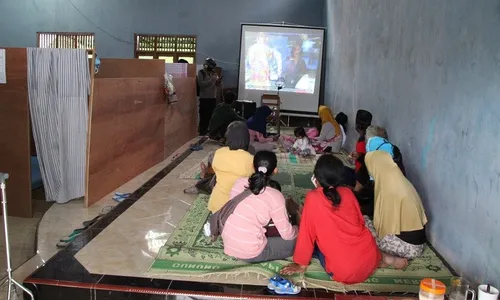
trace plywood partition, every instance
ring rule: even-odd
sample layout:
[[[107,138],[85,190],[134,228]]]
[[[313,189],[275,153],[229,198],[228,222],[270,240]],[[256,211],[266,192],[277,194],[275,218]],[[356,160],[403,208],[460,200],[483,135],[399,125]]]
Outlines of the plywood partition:
[[[91,106],[89,135],[87,185],[85,201],[85,205],[89,206],[98,201],[131,179],[163,160],[165,139],[164,135],[166,98],[164,92],[164,62],[159,60],[145,60],[101,59],[101,67],[95,79],[93,101]],[[133,77],[134,70],[141,76]]]
[[[165,70],[165,62],[162,60],[151,60],[129,59],[112,59],[100,58],[101,62],[99,72],[96,74],[96,78],[147,78],[164,76]]]
[[[27,76],[27,52],[26,48],[6,48],[6,68],[7,84],[0,84],[0,172],[7,172],[11,176],[7,182],[8,213],[10,216],[25,217],[32,217],[31,181],[30,158],[30,132],[28,99]]]

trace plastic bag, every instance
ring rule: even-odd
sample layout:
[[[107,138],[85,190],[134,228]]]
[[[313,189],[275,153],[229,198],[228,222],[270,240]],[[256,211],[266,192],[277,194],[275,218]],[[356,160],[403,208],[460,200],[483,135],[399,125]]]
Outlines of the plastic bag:
[[[170,74],[166,73],[165,72],[164,79],[164,87],[165,93],[169,103],[174,103],[178,101],[177,98],[175,87],[173,83],[173,78]]]
[[[100,65],[100,59],[97,55],[96,53],[95,57],[94,70],[94,71],[96,75],[99,71]]]

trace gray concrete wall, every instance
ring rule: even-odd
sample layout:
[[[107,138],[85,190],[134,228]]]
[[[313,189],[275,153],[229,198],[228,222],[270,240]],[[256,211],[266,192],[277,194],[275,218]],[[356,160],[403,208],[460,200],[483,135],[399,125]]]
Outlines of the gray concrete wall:
[[[326,0],[329,36],[328,55],[327,101],[337,111],[341,110],[350,116],[352,125],[356,110],[361,108],[373,111],[375,124],[386,126],[392,141],[401,147],[410,179],[416,186],[424,201],[430,221],[429,232],[432,243],[459,272],[479,281],[490,281],[500,287],[500,162],[499,140],[500,112],[500,0]],[[352,143],[356,138],[352,126],[348,140]]]
[[[313,26],[324,26],[324,0],[255,0],[249,1],[237,0],[97,0],[0,0],[0,45],[9,47],[36,47],[36,31],[57,31],[94,32],[96,36],[96,45],[98,53],[101,57],[118,58],[133,58],[134,52],[133,38],[135,33],[198,35],[198,62],[209,56],[214,57],[226,71],[225,76],[226,86],[236,87],[240,40],[240,23],[253,23],[284,22]]]

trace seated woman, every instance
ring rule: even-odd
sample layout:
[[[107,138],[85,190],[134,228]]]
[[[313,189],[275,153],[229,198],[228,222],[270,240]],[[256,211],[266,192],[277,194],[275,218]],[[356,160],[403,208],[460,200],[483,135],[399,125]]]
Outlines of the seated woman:
[[[254,115],[248,119],[247,124],[249,129],[250,137],[250,142],[256,150],[254,151],[267,150],[273,150],[277,146],[272,142],[276,141],[276,137],[269,137],[267,134],[267,119],[272,113],[272,109],[267,106],[260,106],[256,111]]]
[[[317,153],[331,152],[335,153],[340,151],[342,144],[342,131],[339,124],[334,120],[332,112],[327,106],[320,106],[318,112],[321,124],[321,126],[318,137],[313,135],[314,134],[309,134],[309,129],[307,134],[312,145]],[[286,149],[291,149],[296,140],[296,136],[281,135],[281,142],[282,146]]]
[[[360,158],[361,165],[355,175],[355,185],[353,189],[361,207],[362,213],[370,217],[373,217],[374,201],[374,186],[364,162],[364,153]],[[395,157],[393,149],[395,147],[386,140],[387,132],[383,127],[375,126],[368,126],[365,132],[365,153],[377,150],[385,151]],[[386,137],[384,139],[380,136]]]
[[[313,256],[317,257],[322,265],[333,280],[348,284],[352,284],[362,282],[368,278],[380,264],[381,254],[372,235],[365,225],[364,219],[360,212],[359,206],[351,190],[341,185],[343,164],[339,159],[331,155],[323,155],[318,160],[314,169],[313,183],[317,187],[306,195],[305,203],[302,213],[298,237],[293,259],[295,263],[284,268],[280,273],[287,275],[305,272]]]
[[[340,128],[342,132],[342,143],[341,147],[343,148],[347,139],[347,135],[346,134],[347,130],[348,118],[343,112],[339,112],[335,117],[336,122],[340,125]]]
[[[298,229],[290,223],[285,199],[279,190],[269,186],[271,176],[276,172],[277,158],[273,152],[267,151],[260,151],[255,154],[253,161],[255,172],[250,178],[241,178],[235,181],[230,194],[231,199],[250,188],[251,194],[241,201],[236,207],[225,223],[222,234],[225,254],[252,263],[284,259],[291,256],[295,247],[295,241]],[[266,225],[273,222],[280,236],[266,237]]]
[[[403,160],[401,152],[398,147],[390,143],[387,139],[387,133],[385,129],[381,127],[377,126],[370,126],[367,130],[366,148],[366,152],[377,151],[375,150],[380,150],[388,152],[392,156],[394,160],[398,165],[405,176],[406,176]]]
[[[224,97],[224,101],[216,107],[213,113],[209,123],[209,132],[208,134],[210,138],[215,140],[219,140],[223,139],[227,130],[228,125],[235,121],[244,121],[244,119],[238,115],[232,107],[233,103],[236,99],[236,94],[232,92],[227,92]]]
[[[253,140],[256,140],[260,138],[267,138],[267,119],[272,113],[272,109],[269,107],[264,105],[259,107],[256,111],[254,115],[248,119],[247,124],[248,128],[253,136]]]
[[[253,156],[248,152],[249,144],[249,133],[248,128],[244,122],[236,121],[231,123],[226,134],[227,142],[227,146],[216,150],[213,160],[212,165],[216,178],[216,183],[212,191],[208,204],[208,209],[212,212],[218,211],[230,198],[230,194],[232,187],[237,179],[243,177],[248,177],[254,172],[253,167]]]
[[[253,157],[249,152],[249,136],[248,129],[244,121],[235,121],[229,125],[226,134],[226,146],[217,150],[214,154],[209,156],[208,166],[204,166],[204,163],[201,164],[202,170],[201,179],[193,186],[184,190],[184,193],[193,194],[203,193],[208,194],[212,194],[211,211],[215,212],[229,200],[229,193],[234,182],[238,178],[248,176],[253,173],[253,169],[252,165]],[[214,194],[216,183],[221,183]]]
[[[426,242],[425,227],[427,219],[422,202],[417,192],[413,186],[403,174],[389,153],[382,151],[369,152],[365,157],[365,162],[369,172],[374,179],[375,189],[375,206],[373,220],[373,225],[367,220],[377,241],[379,249],[385,252],[404,259],[414,259],[422,254]]]
[[[334,119],[332,111],[326,106],[319,106],[318,114],[322,124],[319,136],[310,140],[318,153],[329,152],[336,153],[340,151],[342,144],[342,131],[339,124]]]

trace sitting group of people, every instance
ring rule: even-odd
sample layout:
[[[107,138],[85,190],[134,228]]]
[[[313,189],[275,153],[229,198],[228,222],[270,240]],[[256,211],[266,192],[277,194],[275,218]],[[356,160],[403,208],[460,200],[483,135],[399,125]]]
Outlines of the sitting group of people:
[[[265,143],[277,141],[265,133],[265,120],[273,112],[261,107],[254,116],[246,122],[228,111],[224,113],[232,118],[223,136],[223,129],[215,130],[218,135],[214,137],[224,142],[225,146],[216,150],[208,165],[204,167],[201,182],[208,179],[211,186],[206,192],[210,195],[208,207],[212,214],[206,234],[216,238],[220,234],[226,255],[251,263],[255,263],[283,259],[293,256],[293,263],[283,268],[280,273],[287,275],[305,272],[312,258],[317,258],[333,280],[348,284],[363,282],[379,267],[407,268],[408,261],[422,255],[426,241],[425,228],[427,221],[422,202],[416,190],[405,176],[401,153],[397,147],[388,142],[387,134],[383,128],[371,126],[371,114],[366,111],[359,111],[356,120],[356,129],[360,135],[355,150],[351,155],[356,162],[355,171],[349,168],[333,155],[326,153],[317,160],[311,180],[315,187],[306,194],[303,207],[299,207],[293,199],[285,199],[279,183],[273,180],[273,175],[278,172],[276,154],[268,150],[257,150],[253,143]],[[309,136],[304,129],[296,130],[291,151],[305,151],[309,154],[328,151],[337,152],[345,141],[347,116],[340,114],[335,119],[329,107],[321,106],[319,112],[322,125],[317,136]],[[314,147],[308,151],[300,147],[308,142]],[[367,212],[363,211],[363,206],[372,206]],[[216,108],[213,117],[218,115]]]

